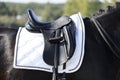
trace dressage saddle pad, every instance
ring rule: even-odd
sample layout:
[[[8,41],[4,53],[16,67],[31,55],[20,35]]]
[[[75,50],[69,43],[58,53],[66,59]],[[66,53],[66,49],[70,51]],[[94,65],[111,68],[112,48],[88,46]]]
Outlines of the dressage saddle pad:
[[[25,29],[27,28],[19,28],[16,39],[15,49],[14,54],[14,58],[13,67],[19,69],[23,69],[40,70],[50,72],[54,71],[52,70],[53,66],[46,63],[43,58],[45,43],[44,41],[44,37],[42,33],[32,33],[27,30]],[[74,22],[75,23],[76,29],[75,35],[76,45],[74,53],[70,59],[66,62],[66,67],[64,70],[63,65],[59,65],[58,68],[58,73],[64,73],[62,72],[71,73],[77,71],[80,67],[82,63],[84,55],[84,51],[85,37],[85,32],[84,25],[81,14],[79,13],[77,14],[75,14],[70,17]]]

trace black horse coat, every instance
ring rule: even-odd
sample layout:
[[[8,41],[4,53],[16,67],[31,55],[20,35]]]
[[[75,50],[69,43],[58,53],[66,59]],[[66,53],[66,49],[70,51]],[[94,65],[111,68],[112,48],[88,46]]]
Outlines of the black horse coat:
[[[85,45],[85,53],[83,63],[80,69],[76,72],[69,74],[66,75],[67,80],[119,80],[119,73],[120,63],[119,59],[115,56],[102,37],[101,36],[91,18],[85,18],[84,20],[86,36]],[[53,74],[42,71],[28,70],[22,70],[14,69],[13,66],[14,47],[15,43],[15,39],[17,32],[18,29],[0,28],[0,80],[50,80],[52,79],[52,75]],[[111,37],[118,47],[120,47],[120,25],[120,8],[116,8],[112,10],[101,14],[96,16],[95,15],[95,19],[99,21],[99,22],[106,31]]]

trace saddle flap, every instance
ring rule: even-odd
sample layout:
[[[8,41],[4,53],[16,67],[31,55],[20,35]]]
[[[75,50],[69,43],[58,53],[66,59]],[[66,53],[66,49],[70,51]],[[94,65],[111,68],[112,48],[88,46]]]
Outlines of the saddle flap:
[[[54,40],[51,42],[55,42],[57,43],[55,44],[53,43],[54,44],[49,43],[47,39],[48,37],[46,36],[47,38],[46,37],[46,42],[44,43],[46,43],[44,52],[43,57],[44,61],[48,64],[50,65],[54,65],[54,61],[55,47],[56,44],[58,45],[58,54],[57,52],[58,56],[58,65],[60,65],[66,63],[68,59],[69,60],[71,58],[74,52],[76,44],[75,37],[75,29],[76,31],[74,23],[72,22],[68,25],[63,27],[61,30],[60,37],[61,35],[62,39],[60,38],[61,41],[58,42],[54,41]],[[46,31],[46,33],[44,32],[46,34],[48,33]],[[57,29],[56,31],[58,31]],[[56,39],[55,37],[54,39]]]

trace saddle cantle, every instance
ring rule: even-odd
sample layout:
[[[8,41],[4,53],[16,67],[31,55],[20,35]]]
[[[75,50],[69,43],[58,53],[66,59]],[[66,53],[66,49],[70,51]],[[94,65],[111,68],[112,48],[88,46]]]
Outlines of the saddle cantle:
[[[63,16],[56,20],[52,22],[40,22],[35,14],[32,10],[33,9],[29,9],[28,12],[28,20],[26,28],[28,31],[33,32],[42,33],[44,37],[45,46],[43,56],[44,61],[48,64],[53,66],[54,64],[54,59],[56,58],[53,58],[57,55],[56,60],[57,60],[57,64],[59,65],[63,64],[72,57],[73,54],[75,49],[75,25],[71,18],[67,16]],[[57,54],[55,54],[56,52]]]

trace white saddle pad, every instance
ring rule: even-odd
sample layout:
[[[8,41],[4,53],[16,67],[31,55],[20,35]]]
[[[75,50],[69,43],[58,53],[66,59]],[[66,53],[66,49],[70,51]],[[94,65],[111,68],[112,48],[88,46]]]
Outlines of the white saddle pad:
[[[14,60],[13,67],[19,69],[25,69],[40,70],[50,72],[54,71],[51,69],[54,67],[47,64],[43,61],[43,53],[45,44],[44,41],[43,34],[39,33],[32,33],[28,31],[24,28],[19,28],[16,39],[16,42],[14,54]],[[75,22],[76,28],[76,46],[74,54],[70,60],[69,59],[67,63],[66,64],[66,69],[63,69],[63,65],[60,65],[58,68],[58,73],[64,73],[62,72],[71,73],[77,71],[80,67],[82,63],[84,55],[84,51],[85,37],[85,30],[84,25],[81,14],[79,13],[77,14],[75,14],[71,16],[72,20]]]

